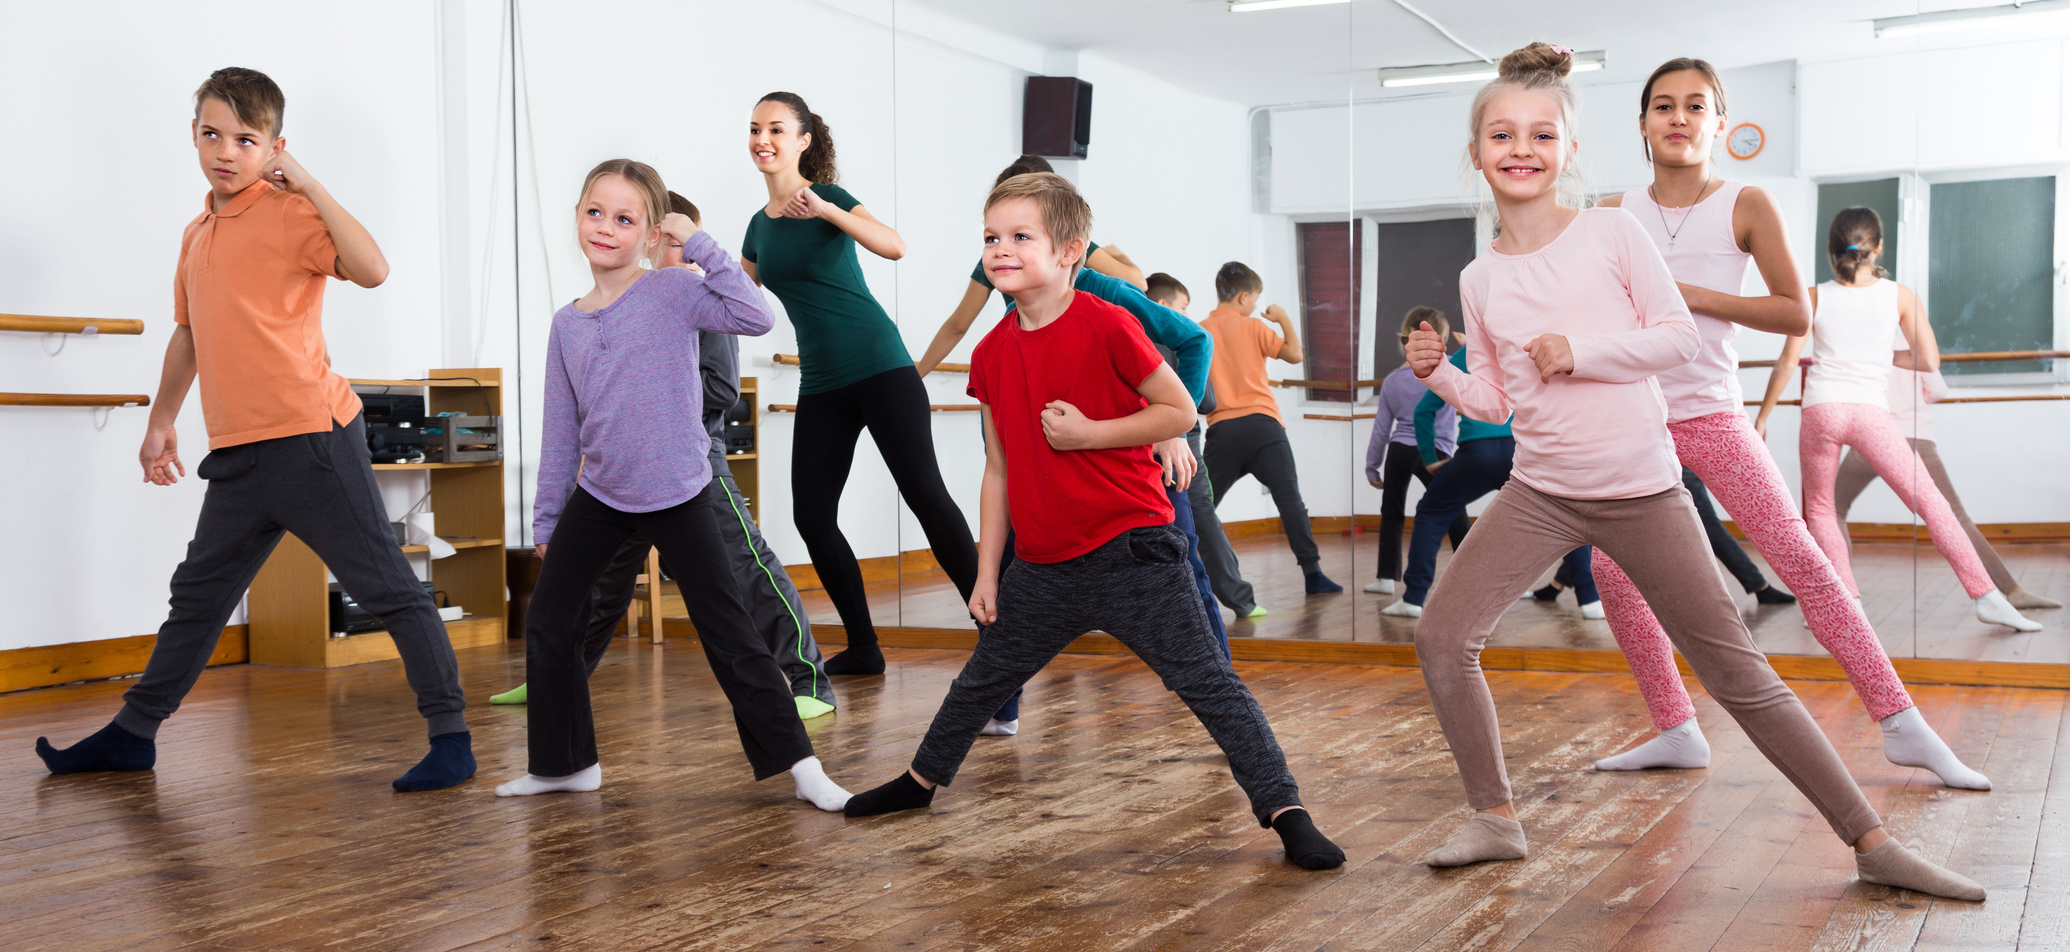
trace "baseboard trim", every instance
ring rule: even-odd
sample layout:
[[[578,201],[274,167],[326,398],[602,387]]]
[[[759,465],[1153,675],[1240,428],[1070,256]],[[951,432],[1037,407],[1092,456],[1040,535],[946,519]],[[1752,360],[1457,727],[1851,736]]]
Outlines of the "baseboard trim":
[[[142,673],[158,638],[153,634],[0,651],[0,693],[85,681],[133,676]],[[248,629],[246,625],[232,625],[225,628],[209,661],[209,666],[248,662]]]
[[[1900,678],[1910,685],[1943,684],[2070,689],[2070,664],[1895,658],[1891,660]],[[1326,641],[1232,638],[1231,655],[1242,661],[1414,667],[1419,663],[1412,645]],[[1630,669],[1619,651],[1488,647],[1480,655],[1483,669],[1575,673],[1626,673]],[[887,647],[960,650],[973,650],[977,638],[975,630],[894,627],[877,627],[880,644]],[[1847,679],[1836,660],[1825,656],[1770,655],[1768,661],[1785,679],[1835,681]],[[1064,653],[1092,655],[1121,655],[1129,652],[1119,641],[1105,634],[1087,634],[1074,641]],[[846,632],[840,625],[813,625],[814,635],[823,647],[845,646]],[[1685,676],[1694,674],[1679,654],[1675,661]]]

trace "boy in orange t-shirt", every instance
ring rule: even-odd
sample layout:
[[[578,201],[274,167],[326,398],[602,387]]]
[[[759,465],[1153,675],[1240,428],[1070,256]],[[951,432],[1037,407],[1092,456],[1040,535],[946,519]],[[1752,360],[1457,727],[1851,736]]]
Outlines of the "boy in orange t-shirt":
[[[171,610],[140,680],[124,694],[124,707],[104,729],[63,751],[39,737],[36,749],[52,773],[150,770],[156,763],[155,735],[199,678],[231,613],[286,530],[311,547],[359,604],[387,624],[428,727],[432,750],[392,785],[400,792],[439,789],[461,783],[475,772],[454,654],[435,605],[396,544],[372,469],[359,398],[330,366],[321,327],[322,298],[329,276],[371,288],[384,282],[389,268],[372,236],[283,149],[284,96],[270,78],[252,69],[218,69],[197,91],[193,136],[201,168],[211,187],[203,212],[186,229],[175,279],[174,328],[140,456],[146,482],[170,486],[186,473],[177,453],[175,420],[197,376],[211,445],[195,474],[209,483],[194,537],[171,582]]]
[[[1271,492],[1291,548],[1304,575],[1307,595],[1341,592],[1343,588],[1319,571],[1319,554],[1299,487],[1295,460],[1266,373],[1267,357],[1298,365],[1304,359],[1298,335],[1291,317],[1277,304],[1267,308],[1264,316],[1282,329],[1277,333],[1252,316],[1262,291],[1262,278],[1241,262],[1227,262],[1215,277],[1218,305],[1200,325],[1215,338],[1210,380],[1218,404],[1208,416],[1205,457],[1216,505],[1242,476],[1252,475]]]

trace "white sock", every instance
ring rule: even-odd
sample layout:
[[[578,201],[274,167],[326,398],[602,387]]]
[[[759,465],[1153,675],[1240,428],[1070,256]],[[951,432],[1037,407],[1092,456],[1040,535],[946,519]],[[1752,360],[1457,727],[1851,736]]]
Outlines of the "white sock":
[[[1923,719],[1916,707],[1910,707],[1880,721],[1886,758],[1893,764],[1927,769],[1938,775],[1946,786],[1962,789],[1991,790],[1991,784],[1987,777],[1965,765]]]
[[[830,812],[840,812],[852,795],[828,777],[816,755],[799,761],[790,770],[796,789],[796,798],[810,802],[819,809]]]
[[[1595,766],[1597,770],[1612,771],[1639,770],[1653,768],[1694,769],[1707,767],[1710,759],[1710,748],[1700,729],[1694,717],[1663,732],[1638,747],[1623,753],[1597,760]]]
[[[1422,607],[1408,602],[1403,598],[1380,609],[1380,614],[1390,616],[1420,618],[1422,611]]]
[[[1606,617],[1601,601],[1594,601],[1580,606],[1583,619],[1601,620]]]
[[[561,777],[544,777],[528,774],[497,787],[495,792],[498,797],[528,796],[556,792],[589,792],[599,790],[601,783],[601,773],[600,764],[594,764],[577,773]]]
[[[981,736],[1012,736],[1018,734],[1019,718],[1006,721],[1001,721],[994,719],[989,719],[986,725],[981,730]]]
[[[2022,616],[2009,602],[2003,594],[1994,589],[1976,600],[1976,618],[1986,623],[2004,626],[2022,632],[2037,632],[2043,630],[2042,624]]]
[[[1397,585],[1393,579],[1377,579],[1366,584],[1363,588],[1363,592],[1375,594],[1394,594]]]

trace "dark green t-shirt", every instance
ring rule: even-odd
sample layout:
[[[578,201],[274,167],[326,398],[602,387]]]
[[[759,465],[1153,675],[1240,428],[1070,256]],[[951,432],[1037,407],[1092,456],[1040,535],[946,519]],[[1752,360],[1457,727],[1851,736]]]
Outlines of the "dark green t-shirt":
[[[991,290],[996,290],[984,269],[981,259],[971,274],[971,280]],[[1088,241],[1085,257],[1089,261],[1090,255],[1100,247],[1097,243]],[[1004,297],[1009,307],[1013,307],[1013,299],[1002,292],[1002,297]]]
[[[759,209],[752,216],[741,249],[742,260],[755,263],[758,279],[781,301],[797,335],[801,368],[800,394],[831,391],[901,366],[911,369],[913,362],[894,324],[869,290],[860,267],[853,238],[823,219],[772,218]],[[823,200],[847,212],[861,203],[838,185],[816,184],[809,187]]]

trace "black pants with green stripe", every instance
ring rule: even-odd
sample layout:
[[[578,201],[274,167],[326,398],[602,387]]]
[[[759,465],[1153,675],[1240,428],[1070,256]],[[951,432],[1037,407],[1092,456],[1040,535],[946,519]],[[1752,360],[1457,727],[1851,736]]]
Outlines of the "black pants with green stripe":
[[[715,513],[743,603],[756,628],[782,668],[795,696],[812,697],[830,705],[836,703],[831,683],[822,669],[823,658],[806,622],[805,609],[785,569],[764,540],[723,458],[713,459],[714,483],[721,488],[728,505]],[[619,550],[591,592],[590,624],[582,647],[588,670],[593,673],[608,648],[619,621],[634,598],[638,574],[643,570],[651,542],[637,533]]]

